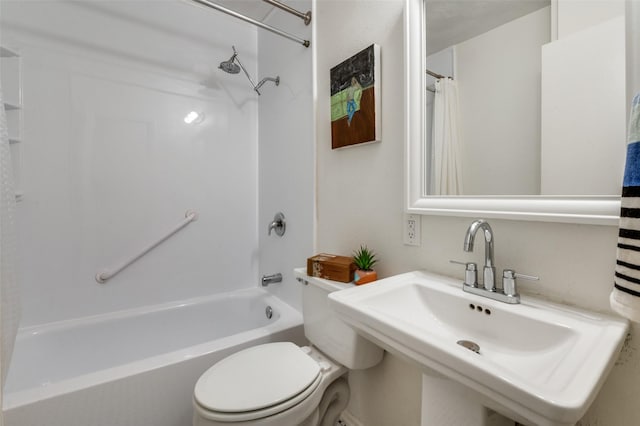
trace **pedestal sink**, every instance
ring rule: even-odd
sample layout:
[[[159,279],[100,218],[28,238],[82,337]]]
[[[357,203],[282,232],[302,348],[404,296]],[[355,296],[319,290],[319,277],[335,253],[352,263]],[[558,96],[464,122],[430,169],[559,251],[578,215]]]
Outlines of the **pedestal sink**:
[[[520,304],[512,305],[463,292],[460,281],[422,271],[416,271],[388,278],[375,283],[333,293],[329,297],[331,306],[342,320],[354,327],[358,332],[388,350],[454,380],[481,395],[487,406],[520,421],[541,426],[573,425],[584,415],[612,367],[625,339],[629,323],[624,320],[523,296]]]

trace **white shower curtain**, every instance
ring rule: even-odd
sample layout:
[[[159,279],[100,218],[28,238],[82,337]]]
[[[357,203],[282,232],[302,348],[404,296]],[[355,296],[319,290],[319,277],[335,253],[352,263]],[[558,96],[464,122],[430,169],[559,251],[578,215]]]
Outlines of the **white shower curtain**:
[[[1,372],[0,405],[2,401],[2,394],[12,353],[19,322],[20,308],[18,289],[15,266],[16,254],[16,244],[15,217],[16,205],[11,153],[6,116],[1,87],[0,88],[0,334],[0,366]],[[0,426],[4,423],[0,413]]]
[[[432,195],[463,195],[462,178],[462,168],[461,164],[458,107],[458,91],[457,84],[453,79],[443,78],[435,82],[435,97],[434,101],[431,166],[432,174]]]

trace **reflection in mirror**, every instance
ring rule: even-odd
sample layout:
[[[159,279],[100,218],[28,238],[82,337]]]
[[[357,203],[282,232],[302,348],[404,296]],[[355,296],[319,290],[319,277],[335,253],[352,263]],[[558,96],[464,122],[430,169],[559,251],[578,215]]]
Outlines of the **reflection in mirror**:
[[[619,194],[625,152],[624,19],[620,17],[563,34],[561,29],[571,27],[577,19],[565,0],[559,0],[560,7],[553,9],[549,1],[505,0],[425,0],[423,64],[435,74],[450,78],[426,77],[423,103],[424,117],[422,196],[552,196],[603,196]],[[552,15],[558,27],[552,38]]]

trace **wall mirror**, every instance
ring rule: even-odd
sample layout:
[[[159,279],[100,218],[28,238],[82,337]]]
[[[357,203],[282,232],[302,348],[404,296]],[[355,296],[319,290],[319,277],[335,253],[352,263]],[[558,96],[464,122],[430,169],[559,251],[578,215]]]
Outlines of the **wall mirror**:
[[[576,11],[545,0],[407,0],[405,9],[406,121],[406,209],[413,213],[617,225],[626,144],[624,14],[579,27],[581,16],[574,17]],[[457,105],[434,91],[445,91],[442,81],[451,76],[457,92]],[[462,182],[459,186],[442,184],[446,179]],[[602,80],[609,81],[606,85],[593,84]],[[580,2],[566,2],[571,8]]]

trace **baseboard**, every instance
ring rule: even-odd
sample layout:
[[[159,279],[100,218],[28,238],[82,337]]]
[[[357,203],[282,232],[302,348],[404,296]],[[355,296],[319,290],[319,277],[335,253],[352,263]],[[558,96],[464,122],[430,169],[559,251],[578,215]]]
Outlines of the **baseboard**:
[[[352,414],[347,410],[345,410],[340,416],[338,423],[339,426],[364,426],[364,424]]]

